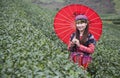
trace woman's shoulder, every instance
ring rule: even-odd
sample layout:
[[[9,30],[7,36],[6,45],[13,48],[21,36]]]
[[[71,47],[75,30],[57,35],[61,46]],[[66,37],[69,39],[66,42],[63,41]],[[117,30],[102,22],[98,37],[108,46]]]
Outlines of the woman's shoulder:
[[[71,33],[70,37],[71,37],[75,36],[75,32]]]
[[[70,37],[70,41],[72,41],[75,35],[75,32],[73,32]]]
[[[93,34],[89,33],[88,36],[89,39],[95,39]]]
[[[94,43],[92,44],[96,45],[96,41],[93,34],[89,33],[88,38],[88,42],[90,43]]]
[[[74,32],[72,33],[71,34],[71,35],[75,35],[75,32]]]

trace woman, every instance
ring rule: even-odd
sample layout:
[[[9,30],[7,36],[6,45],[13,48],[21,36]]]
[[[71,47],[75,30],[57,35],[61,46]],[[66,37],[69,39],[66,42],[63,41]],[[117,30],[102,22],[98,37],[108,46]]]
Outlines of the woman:
[[[71,35],[71,37],[68,47],[69,52],[70,50],[70,61],[71,59],[74,63],[78,63],[79,66],[83,66],[85,69],[89,66],[88,65],[91,61],[91,56],[90,56],[94,51],[96,42],[93,35],[90,33],[88,31],[89,26],[88,25],[88,18],[84,15],[78,15],[75,17],[76,27],[76,32]]]

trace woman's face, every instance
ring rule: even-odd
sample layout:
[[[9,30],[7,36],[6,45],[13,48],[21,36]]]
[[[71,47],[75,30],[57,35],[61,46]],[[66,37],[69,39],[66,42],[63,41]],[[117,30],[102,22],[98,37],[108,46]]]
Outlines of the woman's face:
[[[84,31],[87,25],[87,23],[85,22],[78,22],[80,23],[76,23],[76,25],[77,29],[81,32]]]

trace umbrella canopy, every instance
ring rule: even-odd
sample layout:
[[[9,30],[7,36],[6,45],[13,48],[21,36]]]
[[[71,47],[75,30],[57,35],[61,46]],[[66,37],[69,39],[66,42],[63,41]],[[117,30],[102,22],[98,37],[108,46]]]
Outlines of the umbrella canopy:
[[[55,32],[57,35],[64,43],[68,45],[70,38],[71,35],[74,31],[75,33],[76,28],[75,23],[75,18],[76,16],[81,14],[87,16],[89,23],[89,32],[93,34],[96,40],[97,41],[98,41],[102,33],[102,21],[100,17],[95,11],[88,7],[84,5],[78,4],[71,4],[69,5],[68,5],[59,10],[56,15],[54,19],[54,28]]]

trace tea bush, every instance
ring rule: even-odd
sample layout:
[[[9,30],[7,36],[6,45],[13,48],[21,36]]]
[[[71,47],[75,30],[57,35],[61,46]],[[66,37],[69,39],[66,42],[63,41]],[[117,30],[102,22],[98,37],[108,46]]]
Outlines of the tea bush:
[[[103,30],[103,34],[100,41],[99,40],[97,47],[96,45],[96,50],[94,54],[93,55],[93,61],[91,65],[90,64],[90,69],[89,69],[92,74],[92,77],[95,78],[119,78],[120,74],[120,67],[119,69],[120,65],[120,60],[119,62],[120,58],[119,59],[120,55],[120,43],[119,45],[120,41],[119,40],[120,36],[119,33],[120,35],[119,29],[120,31],[119,26],[115,25],[111,23],[112,24],[109,24],[105,22],[104,23]]]
[[[62,44],[56,36],[53,29],[53,17],[55,13],[56,12],[49,11],[41,8],[35,5],[23,0],[19,1],[20,0],[10,0],[8,1],[2,0],[0,6],[1,6],[0,13],[1,17],[0,18],[1,21],[0,26],[0,51],[0,78],[72,78],[85,77],[89,78],[87,71],[83,70],[82,68],[78,68],[78,67],[79,66],[75,65],[68,60],[68,53],[66,50],[66,49],[65,45]]]
[[[0,78],[119,78],[120,74],[120,57],[120,47],[119,42],[120,35],[119,29],[120,31],[119,25],[111,24],[113,23],[103,22],[103,34],[101,38],[97,43],[95,53],[91,56],[93,56],[93,60],[89,67],[88,72],[79,67],[68,60],[68,54],[69,54],[66,49],[66,45],[63,44],[57,37],[54,32],[53,25],[53,19],[56,13],[47,9],[43,9],[38,6],[34,5],[36,4],[31,4],[29,0],[2,0],[0,4],[1,8],[0,9]]]

